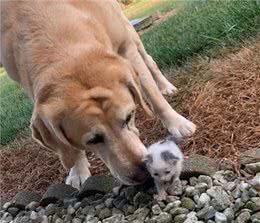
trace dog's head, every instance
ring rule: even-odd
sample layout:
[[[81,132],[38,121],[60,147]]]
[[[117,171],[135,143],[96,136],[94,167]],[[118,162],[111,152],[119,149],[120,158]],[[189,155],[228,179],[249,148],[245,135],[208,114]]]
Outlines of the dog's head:
[[[146,148],[139,139],[139,133],[135,125],[135,115],[137,103],[141,105],[147,113],[152,113],[144,101],[142,95],[135,73],[127,63],[121,59],[111,57],[92,67],[90,65],[86,68],[75,68],[71,69],[72,75],[67,75],[57,82],[53,81],[40,89],[36,100],[35,107],[31,125],[33,137],[45,147],[60,151],[66,154],[66,149],[77,149],[89,151],[94,153],[103,160],[113,175],[125,184],[131,185],[139,183],[146,179],[147,173],[143,167],[142,158],[146,152]],[[63,159],[66,167],[70,166],[70,157]]]

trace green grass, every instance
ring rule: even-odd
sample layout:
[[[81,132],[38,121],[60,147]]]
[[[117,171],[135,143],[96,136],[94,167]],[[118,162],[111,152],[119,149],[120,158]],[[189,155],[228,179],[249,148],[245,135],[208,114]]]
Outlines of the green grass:
[[[30,101],[27,97],[24,92],[19,85],[14,82],[7,76],[1,67],[0,76],[0,144],[3,145],[7,144],[15,138],[18,132],[27,127],[28,127],[32,109],[32,105]]]
[[[166,12],[175,7],[176,5],[176,0],[136,0],[125,8],[124,11],[124,12],[129,19],[139,18],[144,17],[150,15],[156,11],[158,10],[161,12]]]
[[[260,4],[257,4],[257,0],[242,0],[236,1],[230,0],[216,0],[205,1],[186,1],[185,6],[178,10],[177,15],[173,16],[166,21],[155,27],[150,31],[146,33],[141,37],[148,52],[150,53],[161,68],[167,68],[171,66],[178,65],[184,62],[195,54],[199,54],[204,53],[208,54],[220,47],[227,46],[231,46],[240,42],[244,39],[251,38],[260,32]]]

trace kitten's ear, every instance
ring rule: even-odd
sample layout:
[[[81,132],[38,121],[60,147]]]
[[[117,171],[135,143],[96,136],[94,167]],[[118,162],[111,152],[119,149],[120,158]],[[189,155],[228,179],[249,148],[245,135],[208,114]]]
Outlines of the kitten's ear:
[[[163,160],[166,162],[170,163],[175,164],[180,158],[176,156],[172,153],[169,151],[163,151],[161,154],[162,161]]]
[[[143,158],[143,163],[147,166],[151,165],[153,161],[153,159],[152,155],[149,154],[147,155]]]

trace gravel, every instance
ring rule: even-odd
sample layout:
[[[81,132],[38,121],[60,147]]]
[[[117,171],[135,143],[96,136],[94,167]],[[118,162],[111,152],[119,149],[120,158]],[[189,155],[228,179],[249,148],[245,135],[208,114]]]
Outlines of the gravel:
[[[154,188],[144,186],[130,187],[125,187],[115,193],[112,192],[111,183],[105,183],[111,187],[106,192],[104,187],[95,190],[100,193],[79,192],[80,196],[76,193],[72,197],[68,197],[68,194],[75,191],[68,187],[61,186],[66,189],[66,196],[59,194],[60,199],[48,204],[49,200],[47,194],[49,193],[54,198],[55,192],[54,187],[45,194],[43,200],[48,202],[44,206],[37,196],[31,196],[30,199],[23,199],[19,194],[19,205],[16,205],[15,200],[4,204],[0,212],[0,223],[25,223],[29,222],[36,223],[61,223],[65,222],[80,223],[143,223],[168,223],[172,222],[181,223],[198,223],[202,222],[213,223],[245,223],[247,222],[260,223],[260,192],[256,186],[259,183],[252,184],[250,180],[235,177],[234,173],[230,171],[219,171],[215,175],[209,176],[201,175],[198,177],[190,177],[188,181],[182,181],[173,188],[174,194],[167,197],[166,201],[159,201],[153,199],[153,195]],[[258,172],[259,164],[247,165],[247,168],[251,172],[251,180],[260,174]],[[84,188],[88,188],[87,184]],[[82,197],[83,193],[86,196]],[[90,182],[94,185],[93,181]],[[92,186],[91,190],[94,190]]]

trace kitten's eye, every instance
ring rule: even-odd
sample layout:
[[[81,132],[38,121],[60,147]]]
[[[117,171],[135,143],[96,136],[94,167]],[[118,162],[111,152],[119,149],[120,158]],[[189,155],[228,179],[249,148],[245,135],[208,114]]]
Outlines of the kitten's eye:
[[[170,171],[165,171],[165,174],[170,174],[172,172]]]
[[[95,134],[93,138],[88,141],[87,144],[95,144],[104,143],[104,136],[101,134]]]
[[[160,175],[157,173],[152,174],[155,176],[156,176]]]

